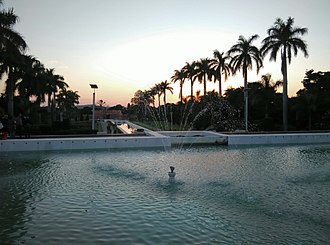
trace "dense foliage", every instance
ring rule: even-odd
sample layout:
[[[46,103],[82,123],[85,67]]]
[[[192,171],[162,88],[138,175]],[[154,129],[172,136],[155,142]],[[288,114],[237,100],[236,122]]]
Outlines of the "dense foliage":
[[[227,131],[244,130],[244,87],[238,88],[230,88],[226,90],[224,96],[220,96],[217,92],[213,91],[209,92],[205,95],[201,96],[199,92],[191,100],[189,96],[184,98],[175,104],[162,104],[156,105],[154,102],[155,98],[146,90],[144,92],[140,90],[132,97],[129,113],[131,119],[145,122],[156,123],[159,129],[196,129],[200,130],[209,129],[220,131]],[[312,70],[306,72],[305,77],[302,82],[304,88],[298,91],[296,96],[289,99],[289,114],[288,118],[289,124],[289,130],[330,130],[330,72],[315,72]],[[273,81],[270,74],[261,75],[261,80],[252,83],[248,83],[249,95],[249,131],[277,131],[282,130],[282,93],[277,92],[277,89],[282,86],[282,81]]]
[[[6,10],[2,8],[2,1],[0,0],[0,73],[1,82],[5,82],[6,86],[5,93],[0,94],[0,120],[8,124],[9,128],[7,129],[12,136],[14,132],[15,123],[22,120],[17,117],[29,118],[30,121],[40,125],[44,122],[50,126],[56,121],[62,122],[70,118],[70,113],[75,109],[74,105],[79,103],[79,96],[77,91],[68,90],[68,84],[64,82],[64,77],[55,73],[54,69],[45,68],[39,60],[32,56],[26,54],[27,44],[21,35],[13,29],[16,23],[18,18],[15,14],[13,9]],[[43,113],[42,103],[47,103],[47,112]]]

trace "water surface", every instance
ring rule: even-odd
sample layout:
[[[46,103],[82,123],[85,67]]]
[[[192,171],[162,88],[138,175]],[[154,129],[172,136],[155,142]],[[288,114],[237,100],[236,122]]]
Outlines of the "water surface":
[[[330,145],[319,145],[250,147],[206,147],[175,149],[168,151],[133,150],[129,151],[87,151],[1,154],[0,162],[0,244],[327,244],[330,238]],[[168,183],[169,166],[176,166],[176,183]]]

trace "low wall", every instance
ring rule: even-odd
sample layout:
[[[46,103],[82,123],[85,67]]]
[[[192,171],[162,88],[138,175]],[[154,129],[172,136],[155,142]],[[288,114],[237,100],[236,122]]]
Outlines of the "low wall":
[[[64,150],[89,149],[116,149],[139,148],[166,148],[171,147],[171,143],[168,137],[154,137],[140,136],[138,137],[102,137],[70,138],[58,138],[36,139],[16,139],[0,140],[0,152],[30,151],[41,151]]]
[[[174,145],[197,145],[201,144],[246,145],[259,145],[282,144],[300,144],[323,143],[330,143],[330,133],[314,133],[280,134],[257,134],[235,135],[228,135],[207,131],[169,131],[155,132],[146,130],[149,136],[138,136],[98,137],[83,137],[61,138],[54,138],[14,139],[0,140],[0,152],[31,151],[73,150],[94,149],[121,149],[144,148],[158,148],[167,149]]]
[[[259,145],[276,144],[300,144],[323,143],[330,143],[330,133],[293,133],[291,134],[258,134],[236,135],[228,135],[228,145],[256,145],[261,144]]]

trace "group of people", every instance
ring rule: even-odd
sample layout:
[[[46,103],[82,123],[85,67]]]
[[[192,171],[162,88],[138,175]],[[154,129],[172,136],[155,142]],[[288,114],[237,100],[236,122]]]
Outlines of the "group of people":
[[[25,138],[30,138],[30,134],[31,122],[29,117],[27,116],[22,116],[22,114],[20,114],[16,117],[11,117],[7,115],[4,115],[0,120],[0,129],[1,139],[5,139],[9,136],[11,138],[16,138],[17,134],[21,139],[24,135]]]

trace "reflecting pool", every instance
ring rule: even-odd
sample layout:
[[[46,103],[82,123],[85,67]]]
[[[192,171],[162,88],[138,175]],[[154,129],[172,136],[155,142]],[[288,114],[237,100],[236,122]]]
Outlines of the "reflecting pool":
[[[176,149],[168,151],[155,150],[44,152],[1,154],[0,159],[0,244],[327,244],[330,240],[330,144],[317,145],[249,147],[229,147],[225,146]],[[169,166],[175,166],[176,175],[174,183],[169,183],[168,178]]]

